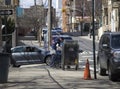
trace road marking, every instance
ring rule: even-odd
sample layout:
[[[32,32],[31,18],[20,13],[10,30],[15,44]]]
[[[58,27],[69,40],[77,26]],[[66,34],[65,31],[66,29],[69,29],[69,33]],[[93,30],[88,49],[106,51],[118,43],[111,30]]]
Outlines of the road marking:
[[[84,56],[81,56],[84,58],[89,57],[93,57],[93,55],[88,55]]]
[[[83,51],[83,52],[79,54],[93,54],[93,52],[91,51]],[[95,55],[96,54],[99,52],[95,51]]]

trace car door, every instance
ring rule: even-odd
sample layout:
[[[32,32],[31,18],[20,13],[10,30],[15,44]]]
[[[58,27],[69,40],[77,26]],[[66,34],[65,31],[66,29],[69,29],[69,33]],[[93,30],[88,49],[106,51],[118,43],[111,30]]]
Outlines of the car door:
[[[29,64],[31,59],[30,57],[31,47],[30,46],[26,46],[25,49],[24,53],[24,57],[26,61],[26,64]]]
[[[30,58],[29,63],[35,64],[42,63],[43,63],[42,59],[41,58],[41,50],[36,47],[31,47],[31,51],[29,52],[29,56]]]
[[[16,47],[12,49],[12,60],[11,61],[21,65],[21,64],[25,64],[27,61],[25,57],[24,56],[24,50],[25,50],[24,46],[18,46],[20,47]]]

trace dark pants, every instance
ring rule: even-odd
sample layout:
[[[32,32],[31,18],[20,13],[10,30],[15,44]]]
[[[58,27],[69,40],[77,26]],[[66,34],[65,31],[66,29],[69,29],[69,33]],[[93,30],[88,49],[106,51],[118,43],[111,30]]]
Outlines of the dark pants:
[[[50,67],[55,67],[56,64],[60,64],[61,60],[61,51],[56,51],[56,54],[53,55],[51,60]]]

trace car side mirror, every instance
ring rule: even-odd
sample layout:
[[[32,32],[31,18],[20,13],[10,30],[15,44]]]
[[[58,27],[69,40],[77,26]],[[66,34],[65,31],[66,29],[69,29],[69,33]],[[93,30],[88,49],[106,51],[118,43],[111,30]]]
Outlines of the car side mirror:
[[[82,53],[84,51],[80,49],[79,48],[78,53]]]

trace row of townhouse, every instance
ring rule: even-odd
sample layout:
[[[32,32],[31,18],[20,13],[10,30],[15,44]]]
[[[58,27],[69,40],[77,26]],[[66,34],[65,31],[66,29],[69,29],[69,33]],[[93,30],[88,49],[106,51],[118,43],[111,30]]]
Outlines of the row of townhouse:
[[[63,23],[62,27],[65,32],[75,29],[77,26],[78,30],[83,30],[84,32],[85,28],[85,23],[91,23],[92,21],[92,2],[93,0],[67,0],[63,0],[62,3],[62,16],[63,22],[61,23]],[[99,25],[97,33],[99,38],[100,38],[100,36],[105,32],[103,31],[108,31],[108,30],[113,32],[118,31],[120,31],[120,0],[95,0],[93,1],[95,1],[95,19],[96,21]],[[84,23],[84,28],[82,24],[82,23]]]
[[[62,9],[63,7],[62,15],[63,19],[63,23],[62,27],[65,32],[68,31],[79,31],[83,32],[83,33],[87,31],[88,32],[90,32],[90,28],[92,24],[92,0],[63,0],[62,7],[63,5]],[[97,23],[100,24],[101,20],[101,16],[102,2],[101,0],[95,0],[95,16],[96,22]],[[96,27],[97,27],[97,25],[96,23]]]
[[[98,35],[99,39],[104,32],[105,31],[117,32],[120,31],[120,0],[102,0],[102,26],[103,27],[99,28]]]

